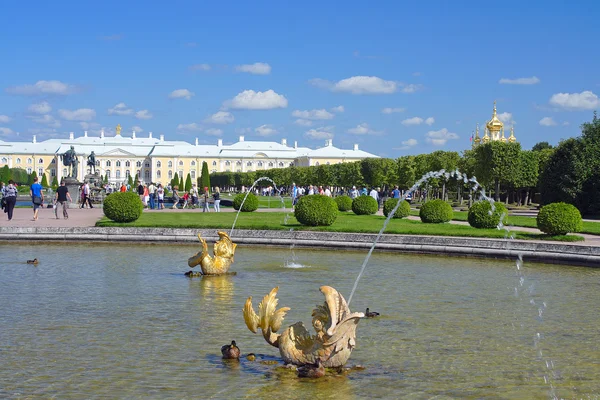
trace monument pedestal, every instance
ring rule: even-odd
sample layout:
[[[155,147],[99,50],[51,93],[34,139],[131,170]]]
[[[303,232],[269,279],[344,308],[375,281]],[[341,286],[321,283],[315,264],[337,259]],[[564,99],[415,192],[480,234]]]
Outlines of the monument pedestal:
[[[77,207],[81,200],[80,197],[80,193],[79,189],[82,184],[76,178],[69,177],[63,178],[63,180],[73,201],[70,203],[70,207],[74,208]]]

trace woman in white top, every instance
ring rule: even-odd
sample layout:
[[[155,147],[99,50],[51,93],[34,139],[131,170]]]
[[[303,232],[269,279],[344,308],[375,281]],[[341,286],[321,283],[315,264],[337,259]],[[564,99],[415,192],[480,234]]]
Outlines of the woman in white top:
[[[158,209],[164,209],[164,190],[161,184],[159,184],[158,187],[157,191],[156,191],[158,199]]]

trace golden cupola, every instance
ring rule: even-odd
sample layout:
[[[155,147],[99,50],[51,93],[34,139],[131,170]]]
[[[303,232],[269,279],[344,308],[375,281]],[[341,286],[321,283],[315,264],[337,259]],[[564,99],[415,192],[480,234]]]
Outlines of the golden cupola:
[[[508,139],[509,144],[510,143],[512,143],[516,142],[516,138],[514,134],[514,126],[511,126],[510,135]]]
[[[501,120],[497,116],[496,101],[494,101],[494,105],[492,118],[487,122],[486,127],[486,136],[489,132],[490,139],[493,141],[501,140],[501,135],[504,136],[504,125]]]
[[[477,122],[475,134],[473,142],[473,146],[476,146],[480,144],[481,143],[481,139],[479,135],[479,125]]]

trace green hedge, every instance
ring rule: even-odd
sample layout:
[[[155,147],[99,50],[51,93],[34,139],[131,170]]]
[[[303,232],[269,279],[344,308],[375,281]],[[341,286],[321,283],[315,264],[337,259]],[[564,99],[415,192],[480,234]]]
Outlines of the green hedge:
[[[473,227],[482,229],[489,228],[495,228],[499,225],[501,216],[503,216],[503,223],[505,223],[508,214],[505,205],[499,202],[494,202],[494,213],[491,212],[492,207],[490,202],[486,200],[476,202],[471,206],[468,212],[468,222]]]
[[[420,218],[423,223],[443,223],[452,220],[453,216],[453,210],[451,206],[446,202],[440,199],[436,199],[425,202],[421,207],[420,212]]]
[[[537,227],[543,232],[550,235],[564,235],[571,232],[581,232],[583,224],[581,215],[578,209],[573,205],[561,202],[557,203],[553,203],[543,206],[540,210],[537,217]]]
[[[402,218],[406,217],[410,215],[410,204],[404,200],[400,205],[394,214],[393,218]],[[388,216],[397,204],[400,199],[396,198],[390,198],[386,200],[383,206],[383,212],[386,217]]]
[[[307,195],[300,197],[295,207],[294,216],[301,224],[309,226],[328,226],[333,224],[337,218],[338,214],[338,205],[333,199],[327,196],[315,194],[317,195]]]
[[[349,196],[345,195],[341,195],[343,196],[338,196],[334,198],[334,199],[337,204],[339,212],[340,211],[348,211],[352,209],[352,200]]]
[[[242,212],[252,212],[258,210],[258,198],[252,192],[248,193],[246,198],[244,202],[244,199],[247,193],[241,193],[235,196],[233,203],[233,208],[236,210],[240,210],[240,206],[243,204]]]
[[[103,210],[106,217],[116,222],[132,222],[136,220],[141,216],[143,209],[143,205],[137,193],[129,192],[115,192],[105,198],[103,206]]]
[[[378,210],[378,202],[373,197],[366,195],[361,195],[352,200],[352,210],[355,214],[360,215],[368,215],[375,214]]]

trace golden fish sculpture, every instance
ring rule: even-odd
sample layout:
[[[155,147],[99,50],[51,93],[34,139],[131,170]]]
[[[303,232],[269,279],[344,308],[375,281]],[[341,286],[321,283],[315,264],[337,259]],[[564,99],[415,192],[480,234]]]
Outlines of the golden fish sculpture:
[[[277,310],[278,299],[276,298],[278,287],[272,289],[270,293],[264,297],[259,305],[259,314],[255,312],[252,305],[252,297],[247,298],[243,312],[245,322],[250,331],[257,333],[259,327],[265,339],[270,345],[279,348],[280,353],[285,362],[297,365],[314,364],[319,358],[324,366],[331,368],[344,366],[356,344],[356,328],[359,321],[365,315],[360,312],[351,312],[344,297],[333,288],[329,286],[321,286],[320,291],[325,295],[325,303],[321,306],[317,305],[312,314],[312,324],[316,334],[311,336],[302,323],[298,322],[285,329],[281,334],[277,333],[281,326],[286,313],[291,309],[286,306]]]
[[[188,259],[188,264],[191,269],[200,264],[203,275],[218,275],[227,273],[231,265],[234,261],[234,255],[237,244],[234,244],[229,237],[227,233],[220,231],[218,233],[220,239],[215,242],[214,247],[214,256],[211,256],[208,251],[208,246],[205,240],[198,233],[198,238],[202,245],[202,250]]]

